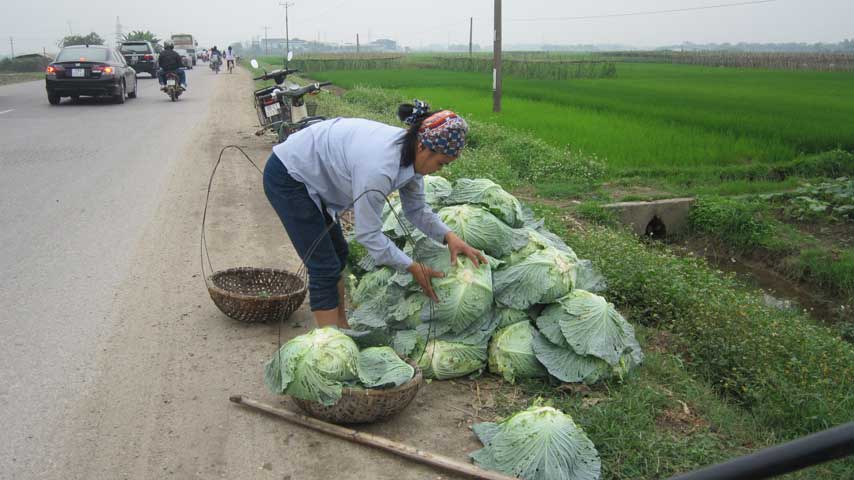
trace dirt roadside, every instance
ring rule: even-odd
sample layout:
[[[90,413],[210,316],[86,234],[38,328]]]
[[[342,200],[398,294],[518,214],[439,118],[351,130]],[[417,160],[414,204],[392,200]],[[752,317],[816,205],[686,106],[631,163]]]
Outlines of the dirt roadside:
[[[112,311],[120,326],[95,354],[100,376],[57,434],[58,451],[46,455],[46,461],[62,472],[61,478],[86,479],[327,479],[393,479],[457,478],[380,452],[315,433],[231,404],[228,396],[239,393],[276,405],[283,399],[268,392],[263,384],[263,364],[275,353],[277,326],[240,324],[224,316],[210,301],[200,271],[199,239],[201,217],[210,171],[223,145],[240,144],[261,169],[272,147],[268,139],[253,136],[256,119],[251,104],[251,80],[243,68],[236,75],[221,75],[212,95],[210,115],[189,134],[181,159],[174,166],[156,212],[134,253],[130,275],[120,288]],[[245,265],[296,268],[298,259],[263,193],[258,172],[235,151],[226,152],[211,194],[207,234],[213,266],[216,270]],[[469,452],[481,447],[468,427],[472,398],[470,382],[434,382],[423,389],[409,409],[395,419],[364,429],[414,446],[465,461]],[[290,339],[313,326],[306,304],[284,325],[283,336]]]
[[[0,73],[0,85],[10,85],[10,84],[27,82],[39,80],[43,80],[45,76],[43,72],[28,72],[24,73]]]

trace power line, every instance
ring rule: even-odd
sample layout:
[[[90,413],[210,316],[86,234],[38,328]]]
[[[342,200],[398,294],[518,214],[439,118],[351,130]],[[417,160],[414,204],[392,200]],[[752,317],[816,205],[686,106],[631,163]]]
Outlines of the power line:
[[[555,21],[574,20],[579,20],[611,18],[637,16],[641,16],[705,10],[762,4],[775,2],[778,0],[757,0],[743,2],[711,5],[673,9],[644,11],[623,13],[583,16],[557,17],[522,18],[514,19],[509,19],[506,21],[515,22]]]

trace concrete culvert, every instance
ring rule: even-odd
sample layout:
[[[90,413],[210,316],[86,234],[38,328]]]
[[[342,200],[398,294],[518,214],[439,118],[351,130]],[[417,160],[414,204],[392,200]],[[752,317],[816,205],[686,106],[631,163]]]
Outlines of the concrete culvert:
[[[666,237],[667,233],[666,225],[664,223],[656,214],[649,222],[646,227],[645,232],[646,236],[656,239],[660,239]]]

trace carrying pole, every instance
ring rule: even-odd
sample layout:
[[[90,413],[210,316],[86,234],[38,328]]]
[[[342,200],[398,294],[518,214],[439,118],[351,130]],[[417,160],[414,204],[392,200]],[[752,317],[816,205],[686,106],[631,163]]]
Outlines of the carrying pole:
[[[482,469],[472,464],[466,463],[447,457],[428,452],[379,436],[346,428],[287,410],[266,404],[238,395],[229,397],[232,402],[271,414],[296,424],[340,438],[386,451],[418,462],[477,479],[488,480],[516,480],[516,478],[497,472]]]

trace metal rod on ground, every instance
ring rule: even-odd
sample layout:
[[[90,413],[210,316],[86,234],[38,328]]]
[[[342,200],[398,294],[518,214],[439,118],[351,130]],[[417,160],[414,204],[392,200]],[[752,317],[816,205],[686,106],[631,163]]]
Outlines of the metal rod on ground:
[[[394,454],[449,471],[465,475],[473,478],[487,480],[516,480],[516,478],[497,472],[482,469],[472,464],[462,462],[443,456],[424,451],[414,447],[371,434],[354,430],[329,423],[284,409],[274,407],[239,395],[229,397],[231,401],[277,416],[293,423],[360,444],[374,447]]]
[[[752,454],[692,472],[673,477],[669,480],[757,480],[773,477],[798,470],[821,463],[854,454],[854,421],[840,426],[797,439],[790,442],[768,448]]]

